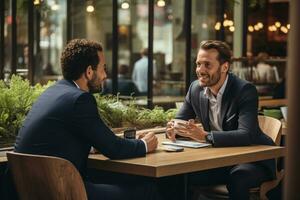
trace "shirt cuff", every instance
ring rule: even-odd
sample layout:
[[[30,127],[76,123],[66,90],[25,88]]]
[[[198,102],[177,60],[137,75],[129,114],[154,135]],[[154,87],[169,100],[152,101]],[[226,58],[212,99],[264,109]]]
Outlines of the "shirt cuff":
[[[141,139],[144,143],[146,151],[147,154],[148,151],[147,144],[145,140],[143,139]]]

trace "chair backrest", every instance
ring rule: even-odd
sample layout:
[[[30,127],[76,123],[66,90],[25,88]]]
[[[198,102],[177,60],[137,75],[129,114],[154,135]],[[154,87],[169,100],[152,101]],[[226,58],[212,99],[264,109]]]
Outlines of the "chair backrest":
[[[272,139],[277,146],[279,146],[280,145],[281,133],[282,124],[281,121],[275,118],[270,117],[266,116],[260,116],[259,114],[258,119],[259,125],[262,131]]]
[[[81,177],[79,173],[72,163],[64,159],[55,157],[47,156],[35,155],[18,153],[14,152],[8,152],[7,155],[9,165],[13,175],[14,182],[18,192],[19,198],[22,200],[34,200],[38,199],[51,200],[57,199],[72,200],[87,200],[87,196],[84,184]]]

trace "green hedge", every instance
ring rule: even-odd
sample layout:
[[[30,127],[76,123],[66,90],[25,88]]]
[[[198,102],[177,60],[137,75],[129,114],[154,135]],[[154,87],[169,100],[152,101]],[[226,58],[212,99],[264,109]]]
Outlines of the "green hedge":
[[[42,86],[39,83],[32,87],[27,80],[23,80],[20,76],[12,76],[12,77],[8,85],[2,80],[0,80],[0,140],[14,139],[16,136],[19,129],[32,105],[43,91],[55,82],[50,82],[46,85]],[[125,106],[117,97],[111,96],[103,96],[99,94],[95,94],[96,99],[100,116],[108,126],[112,128],[121,127],[135,127],[139,129],[165,125],[170,119],[174,118],[177,110],[173,109],[166,111],[159,107],[156,107],[152,110],[147,109],[136,106],[133,99],[129,101],[129,104]]]

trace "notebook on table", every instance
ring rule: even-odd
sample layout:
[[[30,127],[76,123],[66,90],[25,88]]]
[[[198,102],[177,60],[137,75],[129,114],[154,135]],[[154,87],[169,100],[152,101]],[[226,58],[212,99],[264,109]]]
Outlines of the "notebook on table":
[[[198,148],[211,146],[211,144],[206,143],[202,143],[193,141],[177,140],[175,141],[177,142],[166,141],[162,142],[162,144],[167,145],[171,145],[185,147],[194,148]]]

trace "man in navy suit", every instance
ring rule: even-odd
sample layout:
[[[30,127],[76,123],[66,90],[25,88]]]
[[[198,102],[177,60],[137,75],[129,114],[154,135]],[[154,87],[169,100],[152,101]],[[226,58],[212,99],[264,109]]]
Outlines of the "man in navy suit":
[[[99,91],[102,83],[106,77],[105,67],[106,67],[105,59],[102,47],[99,43],[83,39],[76,39],[68,43],[63,52],[61,58],[61,66],[64,79],[58,82],[46,90],[33,105],[24,122],[17,137],[15,147],[16,152],[60,157],[71,161],[79,171],[83,178],[89,199],[155,199],[156,193],[149,188],[147,183],[145,187],[140,186],[137,190],[135,185],[94,184],[86,178],[87,160],[92,145],[106,156],[113,159],[119,159],[145,156],[147,152],[153,152],[157,147],[158,142],[154,133],[148,133],[140,139],[132,140],[119,138],[106,126],[99,116],[95,99],[91,92],[95,91]]]
[[[172,121],[168,123],[167,130],[167,134],[170,139],[174,141],[175,137],[174,129],[176,129],[176,134],[198,141],[205,140],[210,143],[215,147],[236,146],[240,146],[256,144],[274,145],[273,141],[260,130],[258,123],[257,113],[258,107],[258,95],[255,86],[248,82],[240,79],[234,75],[228,72],[230,67],[231,51],[226,43],[219,41],[210,40],[201,42],[196,61],[196,72],[198,79],[191,84],[182,107],[177,114],[176,118],[190,121],[186,124],[182,124],[180,128],[174,128],[174,124]],[[190,174],[188,180],[190,184],[197,185],[226,184],[229,192],[230,199],[244,200],[249,199],[249,188],[259,186],[262,182],[273,178],[275,174],[275,167],[274,160],[267,160],[259,162],[250,163],[204,171]],[[194,120],[197,116],[204,128],[195,125]]]

